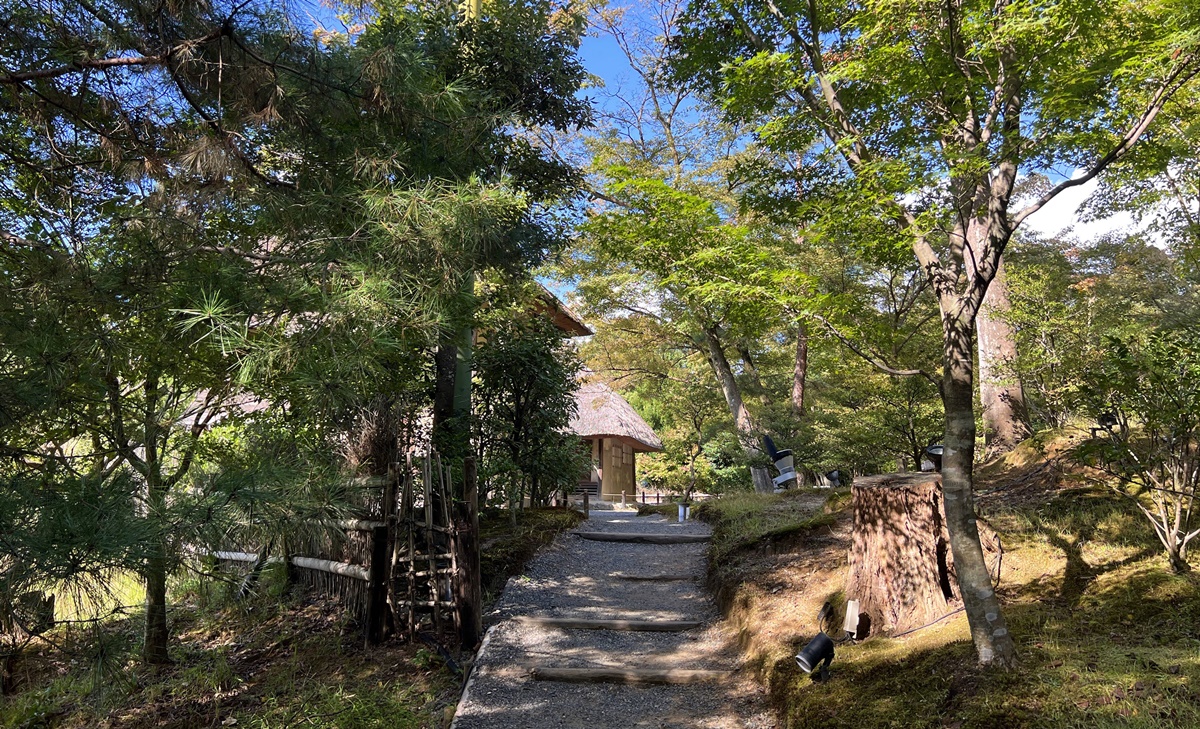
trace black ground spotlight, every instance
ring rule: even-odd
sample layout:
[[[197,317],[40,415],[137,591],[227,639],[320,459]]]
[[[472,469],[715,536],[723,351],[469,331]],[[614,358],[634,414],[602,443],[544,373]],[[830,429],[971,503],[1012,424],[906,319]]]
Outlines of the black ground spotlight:
[[[817,675],[813,677],[815,681],[826,681],[829,677],[829,666],[834,657],[834,642],[823,632],[818,634],[802,648],[795,658],[800,668],[810,674],[817,668]]]

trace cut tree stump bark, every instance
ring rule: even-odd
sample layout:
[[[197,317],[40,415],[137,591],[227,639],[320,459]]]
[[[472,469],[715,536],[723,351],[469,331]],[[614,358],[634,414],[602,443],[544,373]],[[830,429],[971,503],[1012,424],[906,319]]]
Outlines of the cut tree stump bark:
[[[869,634],[896,635],[925,625],[962,606],[947,532],[940,473],[919,472],[890,474],[856,478],[852,487],[853,531],[845,593],[847,600],[859,600],[860,623],[859,638]],[[998,536],[980,521],[980,537],[995,581],[998,577],[1001,550]]]
[[[689,684],[728,679],[733,673],[729,671],[681,669],[629,669],[607,668],[561,668],[537,667],[531,672],[534,680],[582,683],[594,683],[598,682],[632,684]]]
[[[638,533],[600,532],[573,532],[578,536],[584,539],[599,541],[657,544],[674,544],[697,543],[710,541],[710,537],[706,535],[690,534],[660,534]]]
[[[524,616],[516,616],[514,621],[522,624],[543,627],[585,630],[600,630],[658,632],[681,632],[701,627],[703,623],[697,620],[640,620],[536,617]]]

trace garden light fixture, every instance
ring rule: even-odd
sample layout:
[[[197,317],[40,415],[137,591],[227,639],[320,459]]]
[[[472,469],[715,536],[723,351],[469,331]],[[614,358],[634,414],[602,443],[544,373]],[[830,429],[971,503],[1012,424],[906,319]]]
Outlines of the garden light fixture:
[[[791,450],[777,450],[772,438],[768,435],[763,435],[763,442],[768,455],[772,460],[779,473],[773,480],[776,492],[785,489],[788,482],[795,481],[797,477],[794,466],[794,458]]]
[[[932,471],[941,472],[942,468],[942,461],[944,453],[944,446],[941,444],[933,444],[925,448],[925,455],[932,466]]]
[[[798,665],[805,672],[810,674],[818,668],[817,676],[814,676],[814,680],[823,681],[829,678],[829,666],[834,657],[834,642],[822,631],[804,646],[795,657]]]

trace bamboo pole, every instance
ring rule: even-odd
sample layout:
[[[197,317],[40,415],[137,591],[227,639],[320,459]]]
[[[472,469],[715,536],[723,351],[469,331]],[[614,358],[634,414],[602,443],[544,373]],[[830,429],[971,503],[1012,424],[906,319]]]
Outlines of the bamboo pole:
[[[434,514],[433,495],[433,482],[434,466],[432,454],[425,459],[423,471],[423,482],[425,498],[425,527],[428,570],[432,573],[436,571],[437,565],[436,550],[434,540],[433,520]],[[432,617],[435,633],[441,636],[443,629],[440,611],[435,607],[439,599],[436,578],[428,581],[429,589],[429,600],[435,604]]]
[[[370,578],[368,571],[361,566],[328,560],[306,557],[292,557],[292,564],[300,568],[338,575],[368,582]]]
[[[417,633],[415,606],[416,600],[416,561],[415,530],[416,526],[415,507],[414,477],[410,459],[409,464],[409,477],[406,483],[407,509],[405,515],[405,524],[408,540],[408,554],[406,560],[408,567],[407,591],[408,623],[410,641]]]

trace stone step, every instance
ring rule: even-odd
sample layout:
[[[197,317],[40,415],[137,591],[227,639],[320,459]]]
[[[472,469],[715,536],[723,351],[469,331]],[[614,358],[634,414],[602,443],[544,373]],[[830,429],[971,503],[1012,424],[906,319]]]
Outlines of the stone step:
[[[618,532],[572,532],[577,536],[589,540],[595,541],[658,544],[684,544],[701,543],[710,541],[710,536],[699,534],[632,533]]]
[[[617,668],[569,668],[535,667],[531,674],[535,680],[580,683],[601,683],[679,685],[726,680],[733,675],[733,671],[726,671],[691,669],[639,669]]]
[[[698,628],[704,624],[701,620],[648,620],[569,618],[518,616],[513,621],[530,626],[582,630],[644,631],[649,632],[680,632]]]

